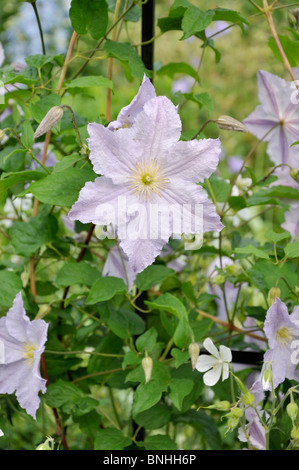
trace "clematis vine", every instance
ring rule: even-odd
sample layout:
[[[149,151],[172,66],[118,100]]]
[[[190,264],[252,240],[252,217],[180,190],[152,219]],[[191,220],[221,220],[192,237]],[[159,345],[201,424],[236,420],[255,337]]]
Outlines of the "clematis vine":
[[[297,305],[291,314],[288,313],[287,306],[277,297],[274,303],[268,310],[264,324],[264,331],[268,340],[269,348],[264,355],[264,361],[260,379],[265,390],[269,390],[273,386],[274,389],[286,379],[299,381],[299,371],[296,369],[298,362],[296,351],[299,344],[299,308]]]
[[[220,345],[219,350],[216,347],[211,339],[212,338],[206,338],[203,343],[204,348],[211,354],[209,355],[203,354],[198,357],[195,368],[200,372],[204,372],[203,380],[206,386],[214,386],[219,380],[222,376],[222,381],[226,380],[229,376],[229,364],[232,360],[232,354],[230,349],[224,345]]]
[[[252,113],[243,121],[249,131],[259,139],[264,138],[264,141],[268,142],[267,151],[270,158],[276,164],[287,163],[292,166],[297,167],[299,162],[299,146],[289,147],[295,142],[299,140],[299,110],[297,101],[294,97],[294,87],[293,82],[286,81],[275,75],[265,71],[258,71],[258,94],[260,103]]]
[[[41,377],[39,369],[41,355],[44,350],[44,345],[47,339],[47,333],[48,325],[44,320],[40,319],[30,321],[24,309],[22,295],[21,291],[15,298],[12,306],[4,317],[0,318],[0,341],[2,344],[2,359],[0,365],[0,394],[11,394],[16,392],[16,396],[19,403],[22,408],[35,419],[40,400],[38,395],[40,390],[44,394],[46,390],[46,380]]]
[[[149,80],[145,77],[137,95],[129,106],[121,111],[111,129],[94,122],[88,125],[90,157],[94,170],[100,176],[93,182],[87,182],[80,192],[79,197],[69,212],[69,219],[99,225],[112,225],[116,228],[120,246],[128,258],[132,270],[138,273],[154,262],[171,236],[182,238],[182,234],[202,234],[209,231],[220,231],[223,226],[213,204],[200,184],[216,170],[221,149],[219,139],[208,139],[187,141],[180,141],[182,126],[178,111],[172,102],[165,96],[153,96],[154,91]]]

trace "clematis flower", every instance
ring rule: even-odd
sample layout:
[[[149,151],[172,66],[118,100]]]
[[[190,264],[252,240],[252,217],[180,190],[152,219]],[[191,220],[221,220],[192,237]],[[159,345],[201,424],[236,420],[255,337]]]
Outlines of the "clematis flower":
[[[196,365],[196,369],[200,372],[205,372],[203,377],[204,383],[208,386],[212,386],[216,384],[222,375],[222,381],[226,380],[229,376],[229,364],[232,360],[232,354],[230,349],[224,345],[220,345],[219,350],[216,348],[214,344],[210,338],[206,338],[203,343],[204,348],[211,354],[210,356],[204,354],[200,355],[197,361]]]
[[[264,355],[264,363],[261,376],[262,381],[264,371],[268,370],[270,364],[271,368],[272,381],[274,389],[286,379],[299,381],[299,371],[296,370],[297,364],[294,348],[299,339],[299,308],[295,307],[293,313],[289,314],[286,305],[277,297],[275,301],[267,312],[264,324],[264,331],[268,340],[269,348]],[[271,384],[264,381],[264,390],[271,388]]]
[[[119,128],[126,127],[131,127],[137,114],[142,110],[145,103],[152,98],[156,97],[155,89],[150,80],[144,75],[143,81],[136,96],[134,98],[129,105],[123,108],[118,115],[116,120],[109,123],[107,127],[111,130],[115,130]]]
[[[290,147],[290,145],[299,140],[299,110],[298,105],[293,98],[294,94],[294,87],[293,82],[289,82],[277,76],[265,71],[258,71],[258,94],[260,103],[252,113],[243,121],[249,131],[259,139],[263,138],[267,132],[274,128],[264,139],[268,144],[267,151],[271,159],[275,164],[286,163],[296,167],[299,162],[299,146]]]
[[[289,210],[284,213],[285,220],[281,225],[282,228],[290,233],[293,240],[299,233],[299,204],[291,204]]]
[[[4,317],[0,318],[0,341],[4,346],[4,357],[0,366],[0,394],[11,394],[15,392],[18,402],[23,409],[35,419],[40,400],[38,394],[40,390],[44,394],[46,390],[46,381],[41,377],[39,369],[41,355],[44,351],[44,347],[47,337],[47,323],[41,319],[30,321],[24,309],[22,295],[20,291],[15,298],[12,306]]]
[[[137,98],[129,113],[121,113],[123,121],[118,117],[118,122],[126,122],[130,118],[129,126],[118,128],[116,132],[97,123],[88,124],[90,158],[95,172],[100,175],[94,182],[87,182],[80,192],[79,197],[69,212],[69,219],[99,225],[113,224],[117,231],[121,247],[127,256],[132,270],[137,273],[142,271],[155,260],[171,236],[180,236],[184,233],[201,234],[210,231],[220,231],[223,227],[215,208],[204,189],[198,184],[211,175],[217,168],[220,151],[220,143],[218,139],[208,139],[187,141],[179,141],[182,127],[177,109],[171,101],[163,96],[147,99],[142,108]],[[145,79],[141,87],[149,86]]]
[[[126,255],[121,248],[115,245],[111,249],[108,254],[103,268],[102,274],[105,278],[105,276],[112,276],[117,277],[123,279],[128,288],[128,291],[131,291],[136,277],[136,273],[132,270],[129,264],[128,259]]]
[[[256,411],[252,408],[248,408],[245,412],[245,416],[247,421],[246,428],[246,433],[248,437],[250,443],[253,448],[259,450],[266,450],[266,433],[265,429],[257,415]],[[241,442],[247,442],[247,438],[246,438],[244,430],[241,428],[239,428],[238,433],[238,437]],[[260,406],[257,410],[261,411]]]

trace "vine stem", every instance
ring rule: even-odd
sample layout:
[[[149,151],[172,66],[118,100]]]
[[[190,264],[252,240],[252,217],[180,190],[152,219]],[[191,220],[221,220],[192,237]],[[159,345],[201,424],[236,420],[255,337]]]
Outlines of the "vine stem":
[[[273,19],[271,5],[269,8],[268,2],[267,0],[263,0],[263,8],[264,8],[263,12],[265,15],[272,35],[280,54],[284,64],[287,70],[295,84],[297,88],[298,89],[299,89],[299,85],[296,78],[288,59],[285,53],[281,43],[278,35],[276,29]]]
[[[42,28],[38,11],[36,4],[36,1],[32,2],[30,2],[33,8],[37,22],[40,36],[42,47],[42,52],[45,56],[46,52],[46,51],[44,39],[43,32]]]

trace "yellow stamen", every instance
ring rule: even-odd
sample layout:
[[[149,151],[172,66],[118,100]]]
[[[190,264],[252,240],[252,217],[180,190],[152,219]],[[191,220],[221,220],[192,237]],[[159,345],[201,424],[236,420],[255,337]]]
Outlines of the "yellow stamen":
[[[165,189],[169,181],[165,176],[165,174],[163,170],[156,160],[152,158],[152,160],[141,163],[136,163],[136,167],[131,170],[131,175],[129,178],[130,183],[130,187],[137,195],[140,199],[145,200],[150,200],[153,193],[154,193],[161,197],[161,191]]]
[[[281,344],[283,347],[288,346],[293,337],[292,331],[288,328],[284,326],[284,327],[279,328],[276,333],[276,338],[277,342]]]
[[[23,344],[23,351],[22,355],[26,362],[26,364],[30,366],[34,361],[34,351],[38,349],[37,348],[33,343],[29,342]]]

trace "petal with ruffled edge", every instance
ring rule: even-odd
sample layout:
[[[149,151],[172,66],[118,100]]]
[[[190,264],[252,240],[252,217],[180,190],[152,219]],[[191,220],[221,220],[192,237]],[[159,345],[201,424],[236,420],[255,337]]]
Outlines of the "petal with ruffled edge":
[[[168,178],[175,177],[194,182],[203,182],[205,178],[209,178],[215,171],[218,165],[221,151],[221,145],[219,139],[201,139],[203,140],[180,141],[173,145],[169,150],[168,156],[163,168]]]
[[[128,127],[132,125],[137,114],[142,111],[144,104],[149,100],[156,97],[155,89],[148,77],[144,75],[142,83],[137,94],[133,99],[130,104],[122,109],[118,115],[116,120],[109,123],[108,129],[114,130],[119,128],[123,126]]]

